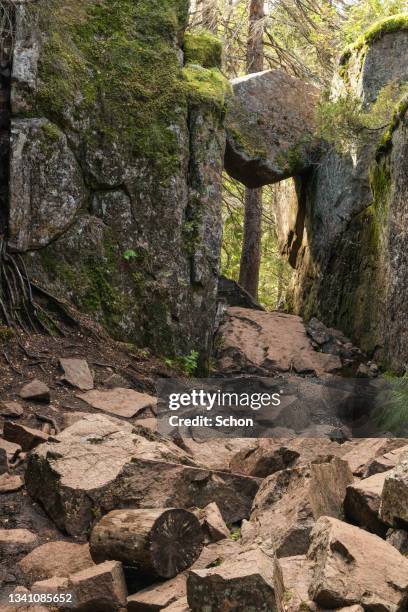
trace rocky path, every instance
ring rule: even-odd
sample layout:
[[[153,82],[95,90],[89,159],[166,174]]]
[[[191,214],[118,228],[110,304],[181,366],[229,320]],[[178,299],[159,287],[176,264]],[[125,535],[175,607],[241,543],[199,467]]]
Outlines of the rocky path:
[[[329,437],[246,440],[212,440],[200,445],[191,440],[172,441],[156,432],[155,379],[177,374],[145,351],[80,334],[59,339],[13,335],[2,344],[0,411],[2,430],[0,441],[0,610],[41,612],[54,609],[84,611],[247,611],[296,612],[334,610],[345,612],[381,611],[400,612],[408,610],[408,440],[391,438],[333,441]],[[329,376],[347,372],[376,377],[378,371],[345,337],[314,320],[306,330],[299,317],[235,307],[227,310],[221,328],[222,340],[218,342],[218,374]],[[45,604],[40,597],[73,593],[74,604]],[[37,605],[7,604],[8,595],[39,596]]]

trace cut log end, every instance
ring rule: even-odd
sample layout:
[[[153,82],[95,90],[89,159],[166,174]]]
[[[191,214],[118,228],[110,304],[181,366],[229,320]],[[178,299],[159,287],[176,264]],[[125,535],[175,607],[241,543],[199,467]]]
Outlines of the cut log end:
[[[172,509],[164,512],[156,521],[151,531],[150,544],[150,549],[154,567],[158,575],[167,578],[173,577],[180,573],[193,564],[200,555],[203,545],[203,534],[198,520],[193,513],[180,509]]]
[[[129,509],[113,511],[102,518],[93,529],[90,540],[90,548],[93,559],[98,563],[108,560],[114,560],[121,561],[125,566],[136,569],[141,574],[152,577],[172,578],[192,565],[200,555],[203,545],[203,534],[199,521],[193,513],[182,509]]]

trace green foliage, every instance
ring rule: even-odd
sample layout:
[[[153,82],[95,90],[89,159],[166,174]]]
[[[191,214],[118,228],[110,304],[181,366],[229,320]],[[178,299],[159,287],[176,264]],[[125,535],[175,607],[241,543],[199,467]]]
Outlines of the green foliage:
[[[222,62],[222,44],[221,40],[209,32],[205,31],[196,33],[186,32],[184,40],[184,44],[185,64],[198,64],[205,68],[221,68]]]
[[[183,69],[183,75],[185,83],[185,88],[192,102],[201,103],[212,105],[223,111],[227,97],[231,92],[231,87],[229,82],[218,69],[214,68],[208,69],[196,64],[188,64]]]
[[[352,4],[347,13],[347,18],[342,28],[342,34],[346,43],[349,43],[353,49],[359,49],[379,38],[388,32],[396,31],[400,29],[408,29],[408,17],[406,0],[362,0]]]
[[[165,362],[168,367],[181,369],[185,374],[189,376],[193,376],[196,372],[198,368],[199,355],[198,351],[192,350],[189,355],[176,357],[177,358],[169,358],[165,359]]]
[[[376,399],[376,406],[373,415],[374,421],[376,425],[386,431],[391,432],[396,435],[404,437],[408,435],[408,374],[406,373],[401,377],[397,377],[390,375],[386,375],[387,386],[379,395]]]
[[[138,258],[138,256],[136,252],[132,249],[127,249],[123,254],[123,258],[127,261]]]
[[[351,147],[372,139],[372,135],[380,134],[393,123],[393,118],[396,113],[399,117],[404,107],[408,85],[393,82],[382,88],[376,100],[369,109],[365,109],[359,97],[349,92],[334,100],[323,96],[317,108],[317,136],[332,144],[340,154],[349,152]],[[382,136],[382,142],[387,137]]]
[[[232,529],[229,538],[233,541],[239,541],[241,537],[241,528],[237,527],[236,527]]]
[[[274,216],[274,208],[275,186],[268,186],[263,189],[263,224],[261,240],[261,259],[259,289],[259,301],[265,308],[272,310],[282,305],[293,270],[280,254],[278,248]],[[243,236],[244,210],[244,189],[242,185],[225,175],[224,182],[222,211],[224,227],[221,268],[222,274],[238,282],[239,277],[240,261]]]

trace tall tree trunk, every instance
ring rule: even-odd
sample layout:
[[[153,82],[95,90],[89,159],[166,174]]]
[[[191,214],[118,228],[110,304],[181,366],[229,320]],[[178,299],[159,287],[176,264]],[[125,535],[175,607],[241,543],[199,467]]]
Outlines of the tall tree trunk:
[[[240,273],[239,282],[241,286],[245,288],[254,299],[257,299],[258,295],[260,260],[261,227],[262,211],[262,189],[245,189],[245,209],[243,242],[240,265]]]
[[[259,274],[261,255],[260,251],[261,245],[262,205],[262,188],[251,189],[246,188],[245,193],[245,203],[244,232],[240,266],[240,283],[256,300],[258,297]],[[248,41],[247,46],[247,73],[254,73],[263,70],[264,57],[263,36],[264,0],[250,0]]]

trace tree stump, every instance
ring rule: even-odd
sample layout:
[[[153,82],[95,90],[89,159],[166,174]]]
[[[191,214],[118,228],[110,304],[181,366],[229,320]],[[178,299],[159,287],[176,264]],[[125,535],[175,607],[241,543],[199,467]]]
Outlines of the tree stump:
[[[90,541],[90,548],[92,557],[96,563],[111,560],[121,561],[125,566],[136,568],[141,574],[151,577],[172,578],[192,565],[200,555],[203,545],[203,535],[199,521],[194,514],[182,509],[122,509],[110,512],[99,521],[92,530]]]

